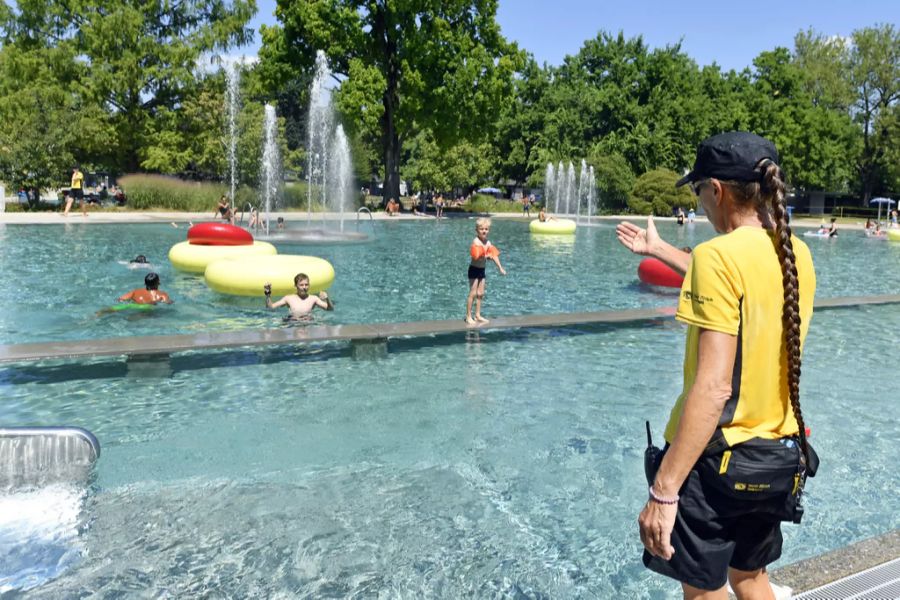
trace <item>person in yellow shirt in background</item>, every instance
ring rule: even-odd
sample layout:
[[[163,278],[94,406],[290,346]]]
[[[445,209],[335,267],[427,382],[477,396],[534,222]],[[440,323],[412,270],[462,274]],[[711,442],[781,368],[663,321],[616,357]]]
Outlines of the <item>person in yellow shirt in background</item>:
[[[70,188],[68,193],[64,212],[64,216],[68,216],[72,204],[75,198],[79,199],[83,216],[87,217],[86,205],[85,205],[83,193],[83,188],[84,176],[77,165],[73,169]]]
[[[799,396],[801,350],[811,319],[816,280],[810,251],[802,241],[791,235],[784,198],[785,178],[774,143],[749,132],[728,132],[701,142],[693,169],[675,185],[690,184],[719,236],[697,246],[690,255],[660,240],[651,219],[646,230],[625,222],[616,228],[620,242],[635,253],[654,256],[686,274],[675,317],[687,325],[683,389],[670,414],[662,452],[649,444],[645,466],[650,496],[637,520],[644,549],[643,562],[649,569],[682,582],[684,598],[727,599],[727,580],[738,598],[774,598],[765,567],[780,557],[782,548],[781,521],[799,522],[803,512],[801,498],[806,477],[814,475],[819,462],[807,440]]]

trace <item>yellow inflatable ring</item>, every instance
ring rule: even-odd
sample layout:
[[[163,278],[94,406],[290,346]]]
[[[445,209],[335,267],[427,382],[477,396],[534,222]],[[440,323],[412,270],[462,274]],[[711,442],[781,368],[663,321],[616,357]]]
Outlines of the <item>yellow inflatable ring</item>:
[[[168,256],[170,261],[176,269],[194,273],[203,273],[208,265],[213,262],[225,258],[247,256],[273,255],[277,254],[277,250],[273,245],[266,242],[254,241],[252,245],[241,245],[235,246],[190,244],[187,240],[176,244],[170,250]]]
[[[887,230],[888,239],[891,241],[895,241],[900,242],[900,229],[892,228]]]
[[[295,255],[274,255],[270,256],[245,256],[215,261],[206,268],[205,277],[208,286],[218,292],[232,295],[251,296],[263,296],[263,287],[266,282],[271,283],[273,297],[296,293],[294,278],[298,273],[304,273],[310,277],[310,293],[314,294],[326,289],[333,283],[335,275],[332,265],[327,261],[318,257]]]
[[[575,233],[576,229],[576,222],[569,219],[563,219],[556,218],[542,222],[539,220],[533,220],[530,222],[529,229],[531,233],[536,234],[565,235],[570,235]]]

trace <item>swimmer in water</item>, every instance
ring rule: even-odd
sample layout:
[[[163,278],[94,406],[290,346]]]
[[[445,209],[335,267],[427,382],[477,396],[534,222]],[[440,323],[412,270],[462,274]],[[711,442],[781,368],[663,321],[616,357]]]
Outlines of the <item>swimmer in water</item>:
[[[159,290],[160,280],[157,273],[151,272],[146,275],[145,280],[145,289],[138,288],[120,296],[118,299],[121,302],[132,302],[138,304],[154,304],[161,303],[172,304],[173,302],[166,292]]]
[[[317,295],[309,295],[310,281],[309,276],[303,273],[298,273],[294,279],[297,294],[289,294],[274,303],[271,300],[271,283],[264,284],[264,292],[266,300],[266,307],[272,309],[287,305],[290,311],[289,319],[294,320],[309,319],[314,308],[318,307],[331,312],[334,307],[333,303],[327,293],[323,290]]]
[[[131,269],[152,269],[153,265],[149,262],[145,255],[139,254],[133,259],[129,261],[117,261],[121,264],[126,266]]]

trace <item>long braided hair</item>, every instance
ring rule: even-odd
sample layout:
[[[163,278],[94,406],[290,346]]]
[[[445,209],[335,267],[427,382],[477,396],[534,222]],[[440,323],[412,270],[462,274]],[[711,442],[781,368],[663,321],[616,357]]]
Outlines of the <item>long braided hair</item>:
[[[777,163],[768,158],[760,161],[755,168],[760,174],[759,182],[724,182],[732,188],[740,204],[756,204],[757,210],[771,215],[774,227],[774,246],[781,266],[784,295],[782,318],[784,341],[787,360],[787,380],[790,404],[799,429],[799,440],[803,459],[808,465],[809,455],[805,425],[800,405],[799,388],[801,372],[801,318],[799,308],[799,285],[795,257],[785,202],[785,190],[784,173]]]

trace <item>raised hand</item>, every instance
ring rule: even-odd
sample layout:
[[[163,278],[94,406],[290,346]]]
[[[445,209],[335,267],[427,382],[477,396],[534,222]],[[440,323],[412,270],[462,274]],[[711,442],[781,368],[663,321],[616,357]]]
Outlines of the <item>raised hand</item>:
[[[660,239],[651,214],[648,218],[646,230],[630,222],[624,221],[620,223],[616,226],[616,236],[620,243],[634,253],[642,255],[652,255]]]

